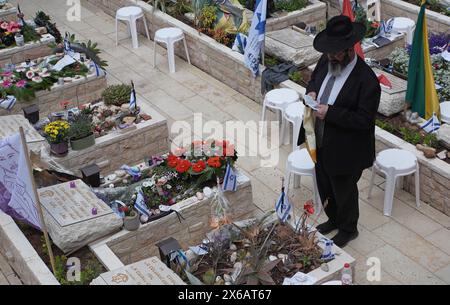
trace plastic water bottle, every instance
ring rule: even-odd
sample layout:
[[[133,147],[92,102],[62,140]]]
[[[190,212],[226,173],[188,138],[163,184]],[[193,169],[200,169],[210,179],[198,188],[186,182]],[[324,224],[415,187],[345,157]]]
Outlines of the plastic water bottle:
[[[345,263],[341,275],[341,279],[342,285],[351,285],[352,283],[352,270],[349,263]]]

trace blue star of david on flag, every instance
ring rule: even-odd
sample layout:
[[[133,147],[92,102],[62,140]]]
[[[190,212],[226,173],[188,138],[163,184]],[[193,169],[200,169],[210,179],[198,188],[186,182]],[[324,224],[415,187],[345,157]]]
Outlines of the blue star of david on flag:
[[[244,58],[246,66],[252,71],[253,76],[257,76],[259,72],[259,60],[261,53],[261,48],[264,40],[265,34],[266,16],[267,4],[267,0],[258,0],[256,3],[251,25],[247,41],[244,52]]]
[[[226,171],[225,173],[223,185],[223,190],[226,191],[224,190],[236,191],[237,189],[237,177],[230,164],[231,163],[227,163]]]

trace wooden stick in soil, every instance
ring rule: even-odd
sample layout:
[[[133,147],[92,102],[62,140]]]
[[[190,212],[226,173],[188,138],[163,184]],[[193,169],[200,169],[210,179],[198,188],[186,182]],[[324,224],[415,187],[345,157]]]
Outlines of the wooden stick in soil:
[[[23,152],[27,155],[25,157],[27,169],[28,167],[30,177],[32,184],[34,196],[36,200],[36,206],[39,214],[41,225],[49,255],[50,259],[51,266],[54,274],[56,274],[55,270],[55,263],[53,253],[50,242],[42,210],[42,208],[37,190],[33,176],[33,172],[31,164],[24,132],[23,127],[19,127],[20,135],[23,148]]]

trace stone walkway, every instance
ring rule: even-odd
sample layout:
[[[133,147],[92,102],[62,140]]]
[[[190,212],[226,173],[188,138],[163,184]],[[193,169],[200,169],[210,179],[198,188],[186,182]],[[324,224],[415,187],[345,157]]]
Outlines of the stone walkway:
[[[132,48],[130,39],[125,38],[125,27],[121,27],[120,46],[115,46],[114,19],[95,8],[82,3],[82,22],[69,22],[66,18],[67,7],[58,0],[29,0],[21,3],[21,7],[30,18],[39,8],[50,14],[62,33],[68,31],[77,35],[79,40],[90,39],[98,43],[102,51],[101,57],[108,61],[108,84],[114,84],[133,80],[136,86],[139,99],[142,107],[151,106],[155,108],[168,119],[169,129],[173,122],[182,120],[192,124],[194,113],[203,112],[203,120],[213,119],[222,122],[231,120],[260,121],[261,106],[180,59],[176,59],[177,72],[169,75],[164,48],[157,47],[157,69],[152,68],[153,52],[152,43],[142,36],[139,37],[140,46],[137,50]],[[366,199],[370,172],[365,171],[359,183],[360,195],[360,219],[359,226],[360,236],[345,248],[357,261],[355,278],[358,284],[450,284],[450,218],[424,203],[418,210],[415,206],[414,197],[400,189],[396,191],[392,217],[388,218],[382,215],[384,188],[384,179],[378,175],[371,200]],[[281,147],[279,164],[275,167],[266,168],[259,166],[262,157],[240,157],[237,164],[251,177],[255,204],[263,211],[272,210],[279,193],[286,159],[291,149],[290,145]],[[312,181],[304,177],[301,189],[292,190],[291,201],[298,206],[308,199],[312,198]],[[381,282],[368,282],[366,275],[369,268],[365,263],[369,257],[378,257],[381,262]],[[244,144],[238,142],[237,150],[242,153],[248,147]],[[327,217],[320,215],[319,222],[324,221]],[[2,279],[0,271],[0,284]]]

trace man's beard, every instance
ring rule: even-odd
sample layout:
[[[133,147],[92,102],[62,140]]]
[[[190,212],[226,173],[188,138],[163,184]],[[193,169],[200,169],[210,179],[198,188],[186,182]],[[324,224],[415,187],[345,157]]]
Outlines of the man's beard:
[[[351,61],[351,59],[348,53],[346,53],[342,61],[329,61],[328,66],[328,70],[331,74],[331,75],[336,77],[340,75],[341,75],[342,71]]]

